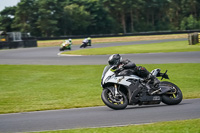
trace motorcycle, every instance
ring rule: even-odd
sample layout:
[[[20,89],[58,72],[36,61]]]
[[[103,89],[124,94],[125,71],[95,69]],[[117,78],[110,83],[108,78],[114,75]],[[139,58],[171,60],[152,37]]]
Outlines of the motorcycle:
[[[81,43],[80,48],[86,48],[87,46],[91,46],[91,43],[87,42],[86,44],[86,42],[82,42],[82,45]]]
[[[80,48],[86,48],[87,47],[87,43],[85,43],[83,42],[80,46]]]
[[[62,51],[67,50],[71,50],[71,44],[66,44],[66,42],[63,42],[61,45],[59,50]]]
[[[129,105],[144,105],[159,104],[162,102],[168,105],[174,105],[179,104],[182,100],[182,93],[179,87],[176,85],[172,83],[167,81],[163,81],[159,83],[159,89],[152,89],[153,87],[154,86],[150,84],[150,79],[144,79],[136,75],[120,75],[120,71],[117,75],[113,68],[115,66],[106,66],[103,71],[101,81],[101,85],[103,89],[101,96],[102,101],[109,107],[116,110],[124,109]],[[160,73],[161,69],[155,69],[150,73],[153,75],[157,77],[162,77],[161,80],[164,78],[169,79],[168,75],[167,74],[167,69],[165,73]]]

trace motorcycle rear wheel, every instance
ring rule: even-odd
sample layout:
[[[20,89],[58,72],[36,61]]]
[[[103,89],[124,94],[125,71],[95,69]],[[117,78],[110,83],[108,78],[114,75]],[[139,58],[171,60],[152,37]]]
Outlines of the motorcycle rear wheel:
[[[182,93],[179,87],[172,83],[170,82],[164,81],[162,82],[161,83],[161,87],[162,85],[167,86],[172,88],[176,91],[170,92],[168,92],[162,96],[162,102],[168,105],[174,105],[178,104],[182,101],[183,95],[182,97]]]
[[[128,104],[128,100],[126,96],[126,95],[121,92],[120,91],[121,95],[121,96],[117,98],[114,98],[114,97],[111,92],[110,90],[106,89],[104,89],[101,95],[102,101],[109,107],[116,110],[124,109],[126,108]]]

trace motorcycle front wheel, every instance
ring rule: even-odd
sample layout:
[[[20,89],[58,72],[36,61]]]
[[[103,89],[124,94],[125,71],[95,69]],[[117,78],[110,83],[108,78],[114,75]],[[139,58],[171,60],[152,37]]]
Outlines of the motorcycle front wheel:
[[[120,91],[120,95],[118,96],[114,96],[109,89],[104,89],[101,95],[102,101],[109,107],[116,110],[124,109],[126,108],[128,104],[128,100],[126,96],[126,95],[121,92]]]
[[[64,49],[62,48],[58,49],[61,51],[64,51]]]
[[[171,89],[171,91],[165,93],[162,97],[162,102],[168,105],[174,105],[178,104],[182,101],[183,95],[182,97],[182,93],[179,87],[172,83],[170,82],[164,81],[162,82],[161,82],[160,86],[170,87]]]

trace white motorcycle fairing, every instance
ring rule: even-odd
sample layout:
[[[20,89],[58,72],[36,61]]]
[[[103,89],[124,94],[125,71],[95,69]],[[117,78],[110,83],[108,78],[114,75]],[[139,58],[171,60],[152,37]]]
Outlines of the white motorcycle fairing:
[[[136,75],[124,76],[116,76],[114,72],[112,71],[112,67],[108,68],[110,66],[106,66],[104,70],[104,74],[102,76],[102,85],[109,83],[119,84],[121,85],[128,86],[132,85],[130,84],[132,83],[127,80],[145,80]]]
[[[143,80],[143,79],[135,75],[130,75],[132,76],[118,76],[120,77],[111,76],[109,79],[109,77],[105,79],[103,83],[105,84],[108,83],[114,83],[126,86],[130,86],[131,84],[132,83],[127,80],[132,80],[130,79],[135,80],[140,80],[138,79],[142,80]]]

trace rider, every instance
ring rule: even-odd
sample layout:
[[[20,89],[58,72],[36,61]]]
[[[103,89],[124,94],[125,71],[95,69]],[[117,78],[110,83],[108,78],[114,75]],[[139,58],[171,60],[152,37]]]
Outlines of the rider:
[[[87,38],[88,42],[88,46],[91,46],[91,38],[89,37]]]
[[[68,40],[70,45],[72,45],[72,39],[70,37],[69,40]]]
[[[83,48],[87,47],[88,41],[88,39],[86,37],[82,42],[82,46],[81,44],[80,48],[85,47]]]
[[[120,75],[130,75],[134,74],[137,75],[142,78],[146,79],[150,79],[151,83],[151,85],[152,83],[155,89],[159,89],[158,86],[160,82],[157,78],[148,71],[147,71],[145,67],[140,66],[136,66],[136,64],[127,59],[122,60],[122,57],[118,54],[114,54],[110,56],[108,60],[109,65],[114,66],[115,71],[116,73],[120,73]]]
[[[86,47],[88,43],[88,39],[86,37],[83,41],[83,42]]]
[[[63,41],[64,42],[60,45],[62,46],[60,47],[71,48],[72,43],[72,39],[70,39]]]

